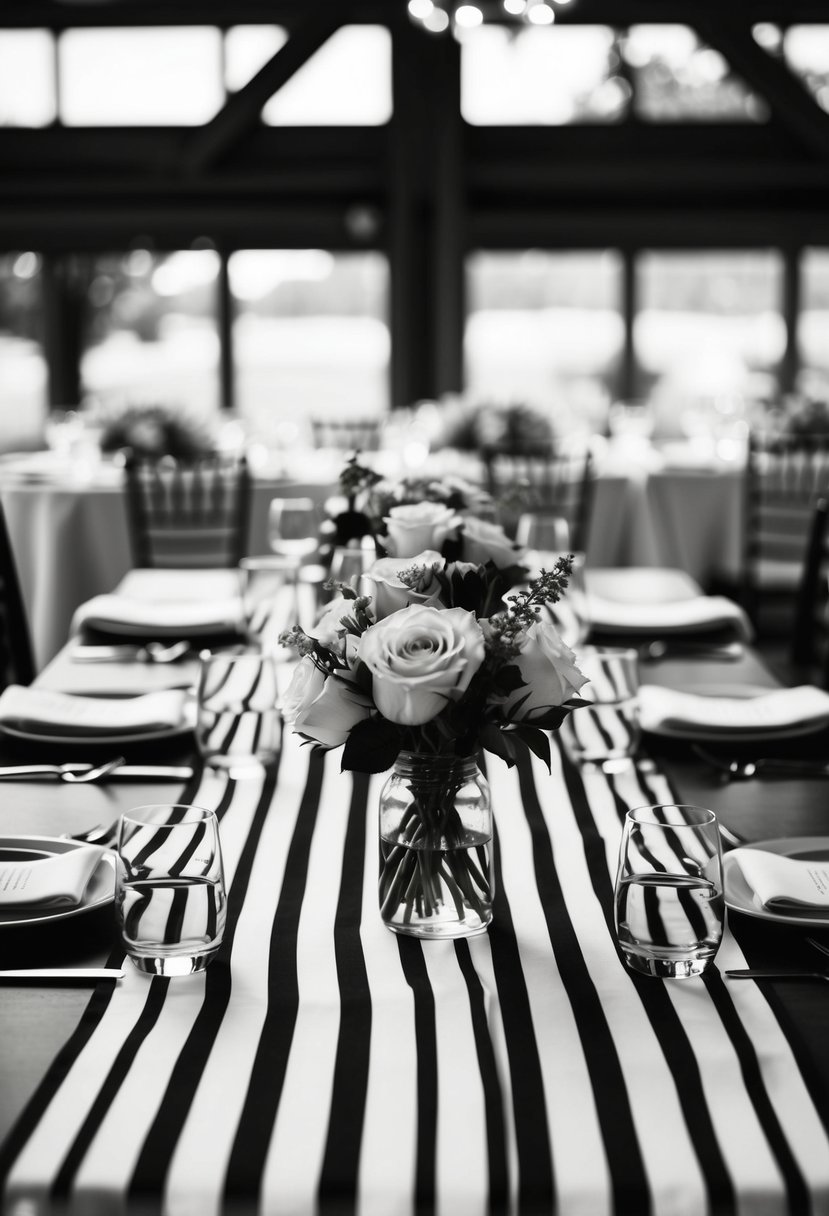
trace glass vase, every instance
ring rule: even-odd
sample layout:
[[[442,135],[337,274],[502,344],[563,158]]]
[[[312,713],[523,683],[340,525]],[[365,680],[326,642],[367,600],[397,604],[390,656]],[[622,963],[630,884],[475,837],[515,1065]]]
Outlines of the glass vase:
[[[380,853],[379,901],[382,919],[392,932],[424,938],[459,938],[484,932],[492,917],[492,820],[489,786],[474,757],[460,758],[401,752],[379,798]]]

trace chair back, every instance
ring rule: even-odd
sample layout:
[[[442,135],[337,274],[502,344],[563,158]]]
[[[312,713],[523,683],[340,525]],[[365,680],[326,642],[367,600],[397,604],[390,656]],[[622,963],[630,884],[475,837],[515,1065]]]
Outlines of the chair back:
[[[375,451],[380,448],[381,432],[381,420],[375,417],[359,418],[329,418],[313,417],[311,421],[313,443],[316,448],[329,448],[345,451]]]
[[[526,449],[487,447],[482,452],[486,472],[487,488],[496,502],[500,520],[512,536],[521,515],[528,512],[541,512],[559,517],[567,524],[571,549],[583,551],[587,546],[593,493],[593,467],[590,453],[568,454],[555,454],[543,448]]]
[[[28,685],[35,676],[35,664],[29,628],[16,565],[4,513],[0,510],[0,690],[13,683]]]
[[[763,609],[776,601],[794,600],[803,573],[813,512],[818,499],[829,492],[829,436],[783,436],[766,441],[753,433],[749,438],[745,488],[745,518],[742,587],[743,604],[761,633],[763,629]]]
[[[206,568],[235,566],[246,552],[251,509],[251,477],[245,457],[217,454],[186,462],[167,457],[158,460],[130,457],[126,464],[128,518],[134,565],[140,567],[183,567]]]
[[[814,506],[808,537],[805,562],[797,594],[795,621],[790,656],[795,678],[817,683],[829,689],[829,499],[820,498]]]

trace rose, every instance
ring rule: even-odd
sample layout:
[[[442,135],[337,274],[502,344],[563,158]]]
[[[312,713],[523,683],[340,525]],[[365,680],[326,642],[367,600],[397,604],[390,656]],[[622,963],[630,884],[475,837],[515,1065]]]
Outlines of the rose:
[[[385,558],[377,560],[363,577],[367,595],[371,593],[373,614],[376,620],[380,620],[403,608],[413,604],[438,606],[441,588],[436,577],[436,571],[444,569],[444,558],[435,550],[427,550],[411,558]]]
[[[282,701],[282,715],[287,722],[293,722],[299,714],[320,695],[326,680],[325,672],[321,672],[310,656],[304,656],[297,665]]]
[[[444,504],[432,502],[421,502],[392,507],[384,520],[387,530],[390,548],[394,556],[402,558],[412,557],[426,550],[439,550],[448,535],[461,523],[460,517]]]
[[[466,561],[483,564],[490,560],[499,568],[506,568],[514,565],[523,558],[522,550],[510,540],[501,526],[467,515],[463,521],[463,554]]]
[[[319,672],[310,656],[306,656],[298,664],[284,698],[282,708],[285,719],[292,724],[295,732],[308,738],[323,748],[330,749],[344,744],[352,728],[371,713],[371,705],[366,697],[345,680]]]
[[[354,599],[348,599],[341,594],[337,594],[326,606],[316,625],[308,632],[321,644],[332,649],[338,649],[341,642],[341,636],[345,628],[342,623],[342,619],[351,615],[354,607]]]
[[[421,725],[437,715],[451,699],[457,699],[464,693],[483,662],[485,650],[483,633],[473,614],[463,609],[440,609],[428,606],[411,606],[395,613],[366,630],[360,639],[357,654],[371,674],[374,701],[383,716],[393,722],[406,725]]]
[[[505,708],[516,712],[512,716],[520,722],[542,717],[548,709],[560,706],[580,690],[587,680],[575,664],[575,654],[563,641],[555,627],[550,621],[537,620],[518,638],[519,652],[515,660],[525,685],[508,695]]]

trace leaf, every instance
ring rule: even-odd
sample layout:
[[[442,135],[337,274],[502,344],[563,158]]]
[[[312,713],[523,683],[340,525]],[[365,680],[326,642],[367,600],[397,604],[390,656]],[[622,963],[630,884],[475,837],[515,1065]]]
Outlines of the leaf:
[[[502,759],[509,767],[513,767],[517,761],[517,754],[514,740],[509,738],[508,734],[500,730],[496,725],[488,724],[482,730],[480,736],[480,744],[486,750]]]
[[[511,734],[517,735],[523,744],[545,764],[549,772],[551,772],[551,748],[548,734],[544,731],[533,726],[519,725],[509,729]]]
[[[347,770],[370,773],[381,773],[391,767],[401,749],[401,735],[398,727],[385,719],[380,717],[363,719],[353,727],[345,744],[340,770]]]

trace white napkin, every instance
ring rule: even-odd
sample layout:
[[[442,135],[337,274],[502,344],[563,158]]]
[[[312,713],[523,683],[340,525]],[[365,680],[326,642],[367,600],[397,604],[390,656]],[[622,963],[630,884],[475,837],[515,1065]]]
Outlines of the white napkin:
[[[727,738],[750,735],[760,738],[794,733],[799,729],[812,726],[816,729],[829,722],[829,693],[816,687],[808,685],[773,690],[753,697],[731,697],[707,696],[651,685],[641,685],[639,692],[641,726],[644,730],[656,733],[699,735]]]
[[[825,860],[792,858],[758,849],[741,848],[730,851],[731,864],[737,864],[746,883],[753,893],[755,903],[768,911],[795,916],[814,916],[824,914],[829,918],[829,863]]]
[[[593,629],[619,632],[688,634],[719,628],[731,627],[747,641],[752,635],[751,625],[743,609],[732,600],[721,596],[703,596],[673,601],[636,603],[607,599],[591,591],[588,596],[589,616]]]
[[[37,906],[77,906],[81,901],[87,886],[105,850],[99,846],[88,845],[43,858],[28,860],[0,862],[0,906],[13,908]]]
[[[241,596],[220,599],[148,601],[144,599],[133,599],[117,594],[103,594],[95,597],[80,606],[75,612],[70,630],[74,635],[84,626],[102,631],[151,638],[177,637],[200,634],[205,635],[241,631],[243,617]]]
[[[18,685],[9,685],[0,696],[0,722],[21,729],[34,726],[39,734],[75,735],[82,737],[125,735],[153,730],[174,729],[183,723],[187,692],[183,689],[162,690],[138,696],[121,698],[89,697]]]

